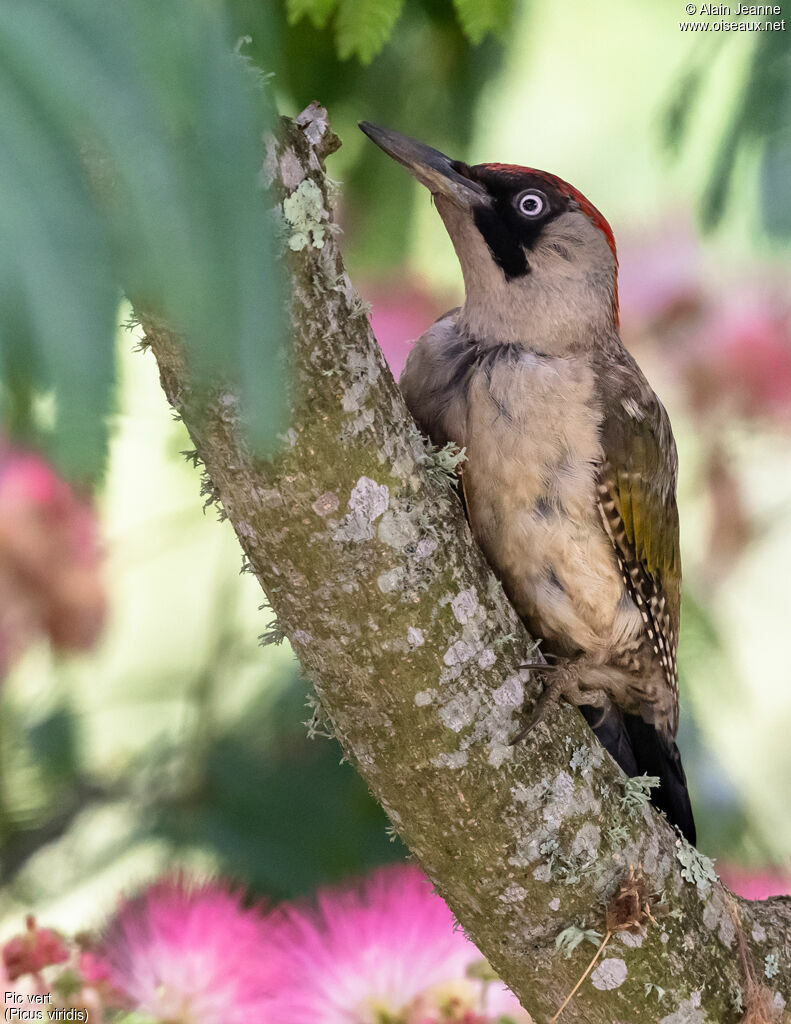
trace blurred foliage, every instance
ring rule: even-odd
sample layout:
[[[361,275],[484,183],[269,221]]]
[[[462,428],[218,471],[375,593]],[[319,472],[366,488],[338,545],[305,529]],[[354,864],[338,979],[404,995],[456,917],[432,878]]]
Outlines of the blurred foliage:
[[[734,173],[740,151],[754,149],[760,153],[759,183],[761,220],[766,231],[775,238],[791,239],[791,63],[791,33],[784,31],[767,31],[757,36],[751,57],[744,73],[744,80],[729,113],[713,160],[701,205],[701,218],[705,230],[715,229],[727,214],[729,198],[736,187],[743,192],[743,182],[734,183]],[[692,115],[711,67],[711,52],[707,52],[680,78],[666,112],[664,139],[671,152],[678,152],[691,128]]]
[[[336,740],[308,739],[304,722],[306,684],[294,677],[277,697],[261,696],[238,723],[214,736],[206,750],[200,784],[177,800],[161,804],[152,822],[152,832],[167,840],[175,849],[202,846],[215,850],[223,875],[246,880],[256,891],[278,898],[309,892],[319,884],[364,872],[369,867],[404,856],[404,847],[388,840],[386,817],[352,766],[342,764],[342,751]]]
[[[683,712],[680,723],[679,740],[693,805],[702,836],[702,849],[743,864],[761,864],[771,859],[774,852],[760,823],[751,820],[750,808],[731,777],[723,753],[710,747],[698,723],[700,718],[705,719],[708,703],[722,698],[723,682],[732,686],[734,681],[728,670],[724,639],[716,623],[692,585],[686,583],[683,595],[683,610],[679,648],[679,679]]]
[[[293,25],[307,17],[317,29],[323,29],[333,15],[334,37],[337,54],[343,60],[356,55],[362,63],[369,63],[377,55],[388,40],[403,10],[404,0],[285,0],[289,23]],[[490,33],[504,34],[513,14],[513,0],[453,0],[462,29],[472,43],[478,44]],[[426,2],[425,7],[436,6]]]
[[[88,857],[71,857],[69,884],[76,888],[104,869],[121,853],[155,841],[175,864],[186,862],[195,849],[210,852],[212,865],[221,874],[273,899],[305,894],[322,883],[343,878],[404,855],[402,845],[388,841],[385,816],[351,766],[337,767],[343,753],[336,741],[309,740],[304,723],[306,686],[294,675],[285,675],[274,688],[265,685],[232,722],[216,725],[210,721],[211,691],[203,682],[222,678],[245,649],[234,644],[223,648],[224,671],[211,664],[192,681],[192,694],[197,703],[190,727],[168,742],[155,734],[119,779],[88,774],[79,757],[79,715],[65,703],[39,722],[27,723],[10,713],[5,722],[16,729],[12,751],[7,751],[4,778],[14,786],[13,806],[6,804],[4,826],[0,831],[1,880],[10,885],[6,897],[23,899],[30,885],[25,868],[42,847],[70,849],[82,820],[94,821],[93,812],[131,806],[130,828],[118,829],[114,840]]]
[[[42,645],[30,649],[0,686],[0,915],[17,925],[20,909],[41,910],[53,924],[91,926],[111,908],[118,894],[167,869],[219,873],[269,898],[292,897],[404,855],[404,847],[388,838],[386,818],[334,740],[308,737],[308,688],[287,645],[271,646],[270,612],[251,573],[238,571],[242,558],[230,524],[202,514],[197,473],[181,453],[190,446],[185,426],[170,417],[151,354],[132,352],[128,333],[119,331],[120,392],[101,504],[108,549],[107,574],[112,613],[101,645],[90,654],[59,658]]]
[[[239,382],[252,442],[260,448],[270,444],[285,422],[286,398],[280,365],[280,305],[272,237],[264,204],[256,193],[261,132],[268,122],[266,103],[249,70],[232,53],[227,24],[216,6],[185,0],[135,0],[122,4],[93,0],[2,0],[0,7],[0,231],[4,242],[0,259],[0,363],[2,424],[13,437],[41,445],[71,476],[94,477],[102,468],[113,396],[113,339],[121,286],[145,313],[160,315],[185,331],[201,381],[207,383],[221,374]]]

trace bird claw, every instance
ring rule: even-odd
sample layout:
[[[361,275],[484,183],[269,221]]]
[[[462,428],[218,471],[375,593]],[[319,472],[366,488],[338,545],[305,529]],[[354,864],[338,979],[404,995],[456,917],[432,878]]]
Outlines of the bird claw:
[[[580,662],[576,659],[559,659],[554,665],[548,666],[544,665],[536,666],[543,675],[547,675],[544,690],[538,698],[527,723],[508,744],[512,746],[523,739],[539,724],[543,721],[551,707],[559,703],[562,698],[576,706],[585,705],[602,706],[603,716],[607,714],[608,700],[606,693],[598,689],[589,689],[580,685]]]
[[[551,671],[561,666],[568,660],[549,652],[543,652],[542,656],[544,660],[540,662],[528,662],[518,665],[519,669],[540,671],[542,672]]]
[[[553,666],[540,666],[542,671],[549,667],[554,671],[550,680],[546,683],[543,691],[538,698],[527,723],[508,743],[511,747],[526,737],[545,717],[550,708],[555,705],[566,695],[568,691],[574,688],[570,673],[567,667],[557,664]]]

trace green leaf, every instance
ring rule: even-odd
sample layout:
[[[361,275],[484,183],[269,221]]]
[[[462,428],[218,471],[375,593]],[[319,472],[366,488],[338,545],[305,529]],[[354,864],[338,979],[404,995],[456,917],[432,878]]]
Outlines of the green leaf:
[[[37,92],[32,75],[14,75],[10,63],[0,59],[0,92],[3,114],[0,129],[0,195],[14,199],[0,204],[0,329],[0,369],[4,382],[2,411],[6,426],[25,442],[34,440],[32,403],[36,394],[51,388],[58,388],[57,422],[50,454],[65,472],[78,476],[95,476],[101,469],[105,452],[112,371],[112,344],[119,293],[111,275],[108,239],[84,182],[77,153],[64,137],[63,127]]]
[[[287,0],[287,16],[289,24],[295,24],[304,17],[308,17],[316,28],[324,28],[330,16],[337,6],[338,0]]]
[[[403,7],[403,0],[340,0],[337,16],[335,22],[336,45],[339,57],[344,60],[356,55],[363,64],[369,63],[383,47],[390,35]]]
[[[583,941],[587,941],[594,945],[598,945],[602,937],[602,934],[592,929],[585,929],[576,925],[572,925],[562,930],[556,937],[555,942],[555,951],[566,950],[566,959],[570,958],[573,952]]]
[[[29,429],[36,392],[55,389],[56,421],[47,450],[68,473],[95,476],[101,465],[112,393],[115,320],[121,286],[140,311],[161,315],[185,336],[200,386],[223,380],[244,388],[248,399],[242,411],[255,447],[268,451],[286,422],[287,394],[282,382],[280,290],[269,218],[257,184],[261,136],[269,114],[241,60],[230,52],[225,24],[217,7],[186,0],[133,0],[121,5],[99,0],[28,1],[0,0],[0,228],[4,242],[0,256],[0,371],[3,375],[3,430]]]
[[[690,121],[690,117],[702,87],[707,65],[700,61],[684,73],[675,87],[663,115],[662,140],[666,148],[674,155],[678,155]]]
[[[489,33],[503,34],[508,27],[513,13],[513,0],[454,0],[454,4],[460,23],[465,34],[473,44],[479,44]]]

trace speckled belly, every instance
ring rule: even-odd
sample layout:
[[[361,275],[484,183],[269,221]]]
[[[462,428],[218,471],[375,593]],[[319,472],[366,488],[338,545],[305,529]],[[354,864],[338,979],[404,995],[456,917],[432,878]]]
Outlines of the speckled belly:
[[[633,647],[642,627],[639,612],[626,592],[610,541],[602,527],[596,503],[595,481],[602,454],[599,436],[599,414],[593,395],[593,375],[585,360],[539,356],[526,351],[516,360],[498,361],[473,373],[468,392],[466,439],[468,460],[464,468],[464,491],[473,531],[516,608],[533,632],[546,640],[549,649],[561,654],[585,653],[604,664],[616,650]]]

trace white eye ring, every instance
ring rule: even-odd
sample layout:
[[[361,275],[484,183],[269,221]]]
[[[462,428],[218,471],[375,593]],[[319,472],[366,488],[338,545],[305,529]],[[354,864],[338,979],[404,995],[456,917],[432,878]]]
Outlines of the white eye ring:
[[[548,206],[548,201],[545,195],[541,191],[535,190],[529,190],[522,193],[517,200],[517,206],[520,212],[525,216],[531,218],[535,218],[540,216],[544,213]]]

